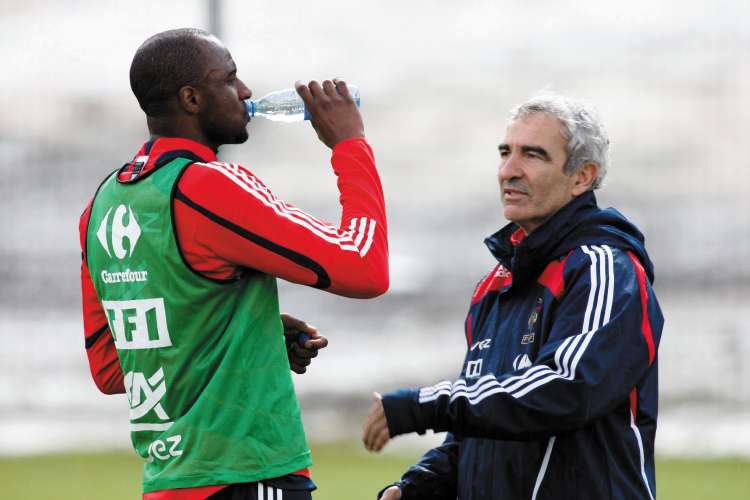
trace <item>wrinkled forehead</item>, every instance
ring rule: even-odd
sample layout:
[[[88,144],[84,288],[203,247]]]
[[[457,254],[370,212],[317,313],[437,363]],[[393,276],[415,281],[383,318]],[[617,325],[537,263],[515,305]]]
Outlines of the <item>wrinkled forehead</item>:
[[[550,144],[562,144],[563,148],[567,143],[567,139],[564,126],[561,120],[556,115],[540,112],[533,112],[510,119],[507,124],[505,134],[505,143],[520,142],[544,142]]]

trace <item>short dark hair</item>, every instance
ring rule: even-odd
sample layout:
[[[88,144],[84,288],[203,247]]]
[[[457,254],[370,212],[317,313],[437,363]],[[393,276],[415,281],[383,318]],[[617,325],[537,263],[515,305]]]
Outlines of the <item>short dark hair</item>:
[[[198,84],[204,76],[203,71],[204,40],[212,35],[204,30],[193,28],[182,28],[161,32],[147,39],[137,50],[130,67],[130,86],[142,109],[148,116],[159,117],[169,112],[168,101],[176,95],[182,86]]]

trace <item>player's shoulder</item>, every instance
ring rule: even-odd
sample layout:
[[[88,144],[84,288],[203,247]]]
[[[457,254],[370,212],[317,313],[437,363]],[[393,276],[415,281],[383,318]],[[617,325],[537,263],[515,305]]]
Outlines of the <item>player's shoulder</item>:
[[[203,162],[195,162],[189,165],[186,171],[185,175],[200,175],[210,177],[223,177],[229,174],[239,177],[246,176],[253,176],[250,170],[246,167],[240,164],[220,161]]]
[[[190,165],[184,173],[180,181],[181,184],[200,184],[204,186],[216,184],[232,186],[233,185],[242,188],[250,188],[259,189],[265,187],[261,181],[246,167],[242,165],[234,163],[218,161],[210,162],[196,162]]]
[[[492,267],[489,273],[485,274],[482,278],[476,285],[471,300],[471,304],[473,305],[481,301],[489,292],[498,291],[508,286],[512,283],[512,275],[503,265],[498,263]]]

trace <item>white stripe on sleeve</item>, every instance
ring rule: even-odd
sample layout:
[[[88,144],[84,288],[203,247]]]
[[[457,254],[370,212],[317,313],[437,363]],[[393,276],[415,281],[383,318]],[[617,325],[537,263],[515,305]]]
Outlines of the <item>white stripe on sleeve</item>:
[[[357,235],[354,241],[355,246],[359,247],[363,238],[364,238],[366,229],[367,222],[367,218],[361,217],[359,220],[359,226],[357,230]]]
[[[363,258],[368,252],[372,244],[377,221],[373,219],[370,219],[370,224],[367,239],[365,244],[360,253]]]
[[[265,196],[250,186],[232,173],[221,166],[214,163],[201,165],[219,172],[263,204],[273,210],[276,214],[289,220],[307,229],[315,235],[328,242],[338,245],[342,250],[359,252],[359,249],[354,245],[350,235],[347,233],[337,233],[335,228],[324,226],[316,222],[313,222],[306,218],[302,218],[297,214],[287,211],[277,203],[273,203]],[[331,233],[332,231],[337,234],[335,237]]]

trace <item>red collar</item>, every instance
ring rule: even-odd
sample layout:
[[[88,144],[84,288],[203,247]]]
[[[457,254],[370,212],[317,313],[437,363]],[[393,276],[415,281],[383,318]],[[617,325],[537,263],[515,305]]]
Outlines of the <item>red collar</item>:
[[[143,144],[132,161],[125,165],[118,174],[118,181],[123,182],[132,182],[156,169],[177,157],[194,158],[198,161],[209,162],[217,160],[215,152],[208,147],[195,141],[183,138],[162,137],[156,139],[152,139]]]
[[[526,237],[527,236],[523,229],[519,228],[515,232],[511,234],[510,239],[511,244],[515,247],[516,246],[520,244]]]

